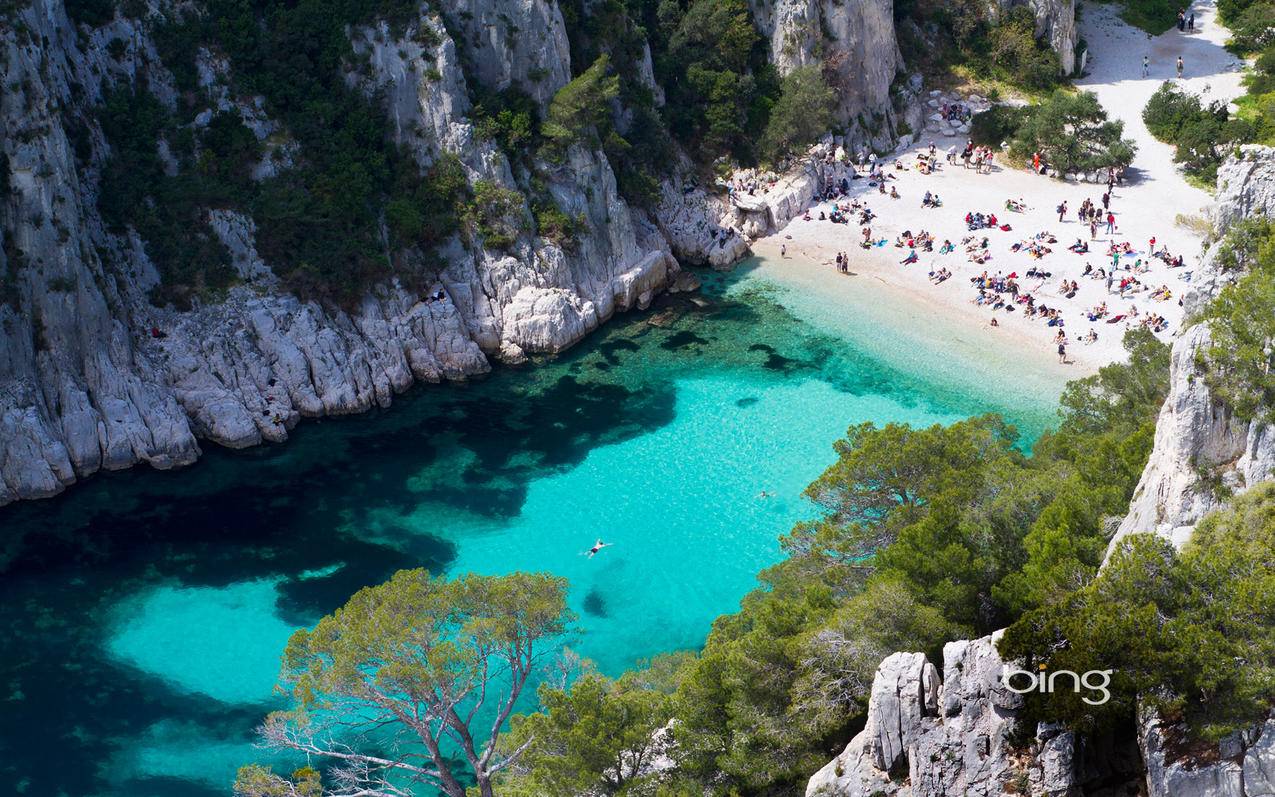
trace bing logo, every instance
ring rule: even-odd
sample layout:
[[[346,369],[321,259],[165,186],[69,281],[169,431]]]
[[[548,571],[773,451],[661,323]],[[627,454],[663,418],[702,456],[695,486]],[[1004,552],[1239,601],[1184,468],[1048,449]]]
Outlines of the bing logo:
[[[1059,687],[1059,680],[1063,681],[1060,688],[1065,689],[1070,685],[1072,692],[1079,693],[1082,688],[1102,696],[1096,699],[1087,694],[1080,699],[1087,704],[1096,706],[1106,704],[1111,698],[1109,688],[1113,670],[1093,670],[1080,674],[1067,670],[1048,672],[1045,664],[1040,664],[1038,672],[1024,670],[1005,664],[1002,668],[1001,681],[1009,690],[1018,694],[1041,693],[1054,693]]]

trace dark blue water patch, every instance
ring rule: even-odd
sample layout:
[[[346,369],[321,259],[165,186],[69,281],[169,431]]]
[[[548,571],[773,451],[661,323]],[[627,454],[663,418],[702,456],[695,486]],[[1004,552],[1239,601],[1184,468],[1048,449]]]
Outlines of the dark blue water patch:
[[[673,334],[660,344],[660,348],[670,351],[682,349],[697,350],[711,342],[707,339],[689,330],[682,330]]]
[[[583,609],[588,615],[600,618],[606,618],[608,614],[606,601],[596,586],[589,590],[583,602]]]
[[[633,340],[621,337],[617,337],[601,342],[597,348],[597,352],[605,361],[609,365],[618,365],[621,361],[619,352],[635,352],[640,351],[640,345]]]
[[[117,784],[122,792],[149,797],[225,797],[229,789],[217,789],[177,777],[128,778]]]

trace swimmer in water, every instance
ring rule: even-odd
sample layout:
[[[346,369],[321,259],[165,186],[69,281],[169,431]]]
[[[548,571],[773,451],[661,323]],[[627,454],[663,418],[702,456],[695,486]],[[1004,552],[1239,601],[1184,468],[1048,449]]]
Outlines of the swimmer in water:
[[[768,498],[772,495],[765,490],[763,490],[759,493],[758,498]]]
[[[588,557],[591,558],[597,554],[603,547],[608,547],[613,544],[604,543],[601,539],[598,539],[593,546],[587,553]]]

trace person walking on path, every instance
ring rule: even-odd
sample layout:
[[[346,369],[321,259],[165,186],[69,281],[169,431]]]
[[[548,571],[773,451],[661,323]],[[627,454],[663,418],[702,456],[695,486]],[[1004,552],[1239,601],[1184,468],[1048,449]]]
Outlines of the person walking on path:
[[[1180,33],[1185,31],[1186,18],[1185,9],[1181,9],[1177,16],[1177,26]]]
[[[1194,32],[1195,28],[1195,16],[1193,12],[1189,16],[1187,28],[1189,32]]]
[[[1142,63],[1142,77],[1147,78],[1149,75],[1149,56],[1144,55]]]
[[[1180,54],[1177,59],[1176,65],[1177,77],[1179,80],[1183,78],[1184,70],[1184,63],[1183,59]]]

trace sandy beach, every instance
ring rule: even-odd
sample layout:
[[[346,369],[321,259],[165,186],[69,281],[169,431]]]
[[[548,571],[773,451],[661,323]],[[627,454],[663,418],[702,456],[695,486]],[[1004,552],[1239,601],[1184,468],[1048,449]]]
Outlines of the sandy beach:
[[[1202,216],[1212,197],[1188,183],[1173,162],[1173,148],[1152,139],[1140,117],[1145,104],[1164,80],[1173,78],[1176,58],[1181,54],[1187,67],[1182,87],[1211,99],[1231,100],[1243,93],[1235,56],[1222,48],[1230,33],[1216,23],[1213,3],[1195,4],[1196,32],[1181,33],[1175,28],[1155,38],[1121,21],[1114,5],[1086,4],[1080,26],[1090,49],[1089,67],[1076,86],[1096,93],[1111,118],[1121,120],[1139,149],[1122,185],[1117,185],[1109,202],[1117,224],[1113,235],[1101,224],[1095,239],[1074,212],[1086,198],[1100,205],[1107,185],[1065,182],[999,163],[987,175],[944,160],[947,149],[964,147],[964,139],[935,136],[883,161],[900,198],[883,195],[865,179],[854,180],[849,195],[837,200],[843,207],[856,198],[877,214],[870,224],[874,240],[886,239],[886,246],[860,249],[861,226],[854,214],[847,225],[818,219],[833,210],[834,202],[822,202],[810,208],[810,221],[798,217],[777,234],[754,242],[754,251],[776,267],[814,271],[830,293],[841,293],[846,285],[870,294],[884,285],[917,301],[921,317],[942,315],[945,329],[963,326],[982,330],[974,337],[1020,350],[1037,362],[1056,361],[1056,329],[1042,320],[973,303],[979,291],[969,280],[986,272],[989,276],[1016,274],[1021,291],[1032,294],[1038,304],[1058,309],[1066,322],[1068,367],[1078,376],[1124,356],[1121,340],[1125,328],[1154,313],[1168,323],[1157,335],[1167,342],[1179,329],[1183,314],[1179,302],[1203,253],[1200,232],[1176,223],[1178,216]],[[1118,279],[1109,293],[1106,281],[1083,275],[1087,264],[1095,270],[1110,268],[1109,246],[1127,242],[1134,252],[1121,258],[1121,277],[1138,258],[1150,269],[1136,275],[1144,290],[1119,296]],[[918,262],[902,265],[910,249],[893,245],[903,231],[931,233],[935,241],[932,253],[917,249]],[[1046,231],[1057,239],[1039,259],[1010,249]],[[991,258],[982,264],[971,262],[961,241],[969,236],[986,237]],[[968,230],[965,217],[968,212],[991,214],[1012,229]],[[915,168],[918,153],[927,151],[932,141],[939,151],[939,170],[926,176]],[[1148,252],[1153,237],[1157,248],[1184,257],[1185,265],[1174,269]],[[839,273],[834,262],[838,251],[850,255],[850,274]],[[942,207],[924,208],[921,201],[927,190],[940,196]],[[928,275],[941,268],[951,272],[951,278],[936,285]],[[1067,248],[1078,239],[1089,243],[1088,254],[1075,254]],[[1007,199],[1023,200],[1027,207],[1022,213],[1005,209]],[[1090,322],[1088,313],[1105,302],[1108,316]],[[1079,287],[1069,299],[1061,288],[1064,278]],[[945,238],[957,247],[949,254],[938,254]],[[1024,277],[1033,268],[1051,274],[1043,279]],[[1150,57],[1149,77],[1142,77],[1142,55]],[[1055,208],[1065,200],[1068,212],[1061,223]],[[1164,286],[1170,298],[1153,299],[1153,292]],[[1080,342],[1092,330],[1098,337],[1094,343]],[[1123,314],[1129,319],[1110,324],[1107,320]],[[895,170],[895,157],[906,167]]]

